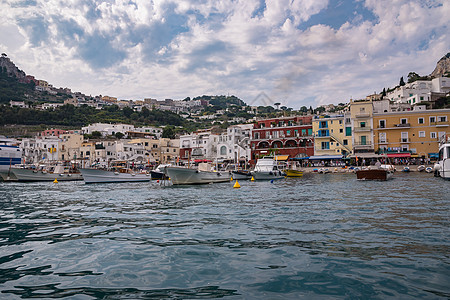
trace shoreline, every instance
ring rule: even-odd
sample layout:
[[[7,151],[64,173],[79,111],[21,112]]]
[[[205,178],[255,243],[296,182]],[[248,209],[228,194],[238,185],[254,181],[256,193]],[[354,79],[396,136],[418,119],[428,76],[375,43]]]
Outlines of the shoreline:
[[[317,170],[321,168],[327,168],[329,169],[329,173],[351,173],[354,171],[348,168],[350,167],[345,168],[345,169],[340,166],[338,167],[308,167],[298,168],[305,173],[314,173],[320,174],[322,173],[314,172],[314,170]],[[407,166],[408,165],[393,165],[397,173],[398,172],[402,172],[403,168]],[[410,168],[410,172],[421,172],[416,169],[420,166],[418,165],[409,165],[408,167]],[[435,164],[432,164],[428,165],[424,165],[426,168],[429,167],[433,168]],[[434,169],[433,172],[431,173],[434,173]],[[425,171],[421,171],[424,172],[425,174]],[[355,167],[357,166],[352,166]],[[370,166],[365,166],[368,167]]]

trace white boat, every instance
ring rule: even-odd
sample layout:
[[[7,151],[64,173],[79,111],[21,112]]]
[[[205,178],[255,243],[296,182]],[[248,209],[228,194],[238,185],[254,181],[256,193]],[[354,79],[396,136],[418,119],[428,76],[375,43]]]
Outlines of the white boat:
[[[151,177],[150,173],[145,172],[145,173],[134,172],[127,169],[120,169],[106,170],[90,168],[82,168],[80,170],[84,180],[86,184],[99,183],[110,183],[133,182],[143,182],[150,181]]]
[[[423,172],[426,168],[425,165],[420,165],[417,167],[417,171],[419,172]]]
[[[165,174],[164,172],[164,168],[172,165],[170,164],[160,164],[155,169],[150,171],[151,175],[151,178],[154,180],[162,180],[167,179]]]
[[[197,169],[187,168],[183,167],[171,166],[165,167],[165,172],[170,179],[173,185],[177,185],[200,184],[217,183],[222,182],[226,182],[231,180],[231,176],[230,172],[223,172],[211,171],[211,163],[200,163]]]
[[[55,179],[58,181],[70,181],[81,180],[83,179],[81,173],[75,172],[70,171],[69,167],[65,166],[45,166],[45,168],[37,169],[21,168],[15,167],[11,168],[11,171],[17,179],[19,181],[27,182],[40,181],[54,181]]]
[[[15,165],[21,163],[22,151],[19,147],[14,145],[14,140],[9,139],[2,136],[0,139],[0,176],[4,181],[15,179],[10,169]]]
[[[273,157],[266,157],[258,159],[254,169],[252,173],[254,180],[272,180],[285,178],[286,174],[282,171],[282,168]]]
[[[445,140],[441,142],[439,149],[439,155],[438,162],[434,165],[435,175],[450,180],[450,136],[445,139]]]
[[[425,170],[426,173],[433,173],[434,169],[431,167],[426,167]]]

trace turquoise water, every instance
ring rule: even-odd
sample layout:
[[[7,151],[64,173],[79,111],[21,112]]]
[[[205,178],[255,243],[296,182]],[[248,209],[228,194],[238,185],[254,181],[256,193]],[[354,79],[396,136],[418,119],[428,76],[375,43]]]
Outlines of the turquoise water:
[[[162,186],[156,183],[106,184],[86,185],[82,182],[40,183],[0,183],[0,299],[34,298],[101,299],[204,299],[219,298],[244,299],[347,299],[351,298],[382,299],[450,298],[450,203],[450,182],[422,173],[396,173],[395,179],[385,182],[357,181],[354,174],[307,174],[304,178],[267,182],[240,182],[241,189],[232,189],[233,183],[198,186]]]

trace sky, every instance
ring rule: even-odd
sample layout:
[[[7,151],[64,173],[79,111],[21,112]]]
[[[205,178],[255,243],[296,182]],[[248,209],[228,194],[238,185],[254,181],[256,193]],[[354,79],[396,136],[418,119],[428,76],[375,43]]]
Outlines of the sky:
[[[368,95],[397,85],[402,75],[405,79],[410,71],[426,76],[433,71],[438,60],[450,51],[450,0],[444,0],[196,0],[124,0],[100,1],[78,0],[3,0],[0,4],[0,51],[5,54],[22,70],[57,87],[65,87],[90,95],[107,95],[121,99],[140,100],[147,98],[176,100],[203,95],[235,95],[250,105],[267,105],[277,102],[294,109],[331,104],[346,103],[351,99],[361,99]]]

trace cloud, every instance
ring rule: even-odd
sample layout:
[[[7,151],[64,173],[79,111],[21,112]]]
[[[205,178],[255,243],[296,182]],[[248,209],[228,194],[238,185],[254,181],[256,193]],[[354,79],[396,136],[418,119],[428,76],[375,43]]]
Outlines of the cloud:
[[[253,0],[194,0],[126,1],[51,0],[21,1],[6,0],[0,4],[0,16],[3,20],[2,27],[16,36],[8,36],[2,32],[0,45],[23,70],[55,85],[66,86],[90,94],[103,94],[126,98],[181,98],[206,94],[230,93],[250,101],[262,92],[285,105],[296,108],[306,105],[346,102],[350,97],[358,98],[398,83],[398,79],[412,70],[423,75],[431,72],[437,60],[448,52],[450,43],[449,28],[450,2],[443,0],[428,1],[414,0],[343,0],[338,2],[325,0],[285,0],[275,1]]]

